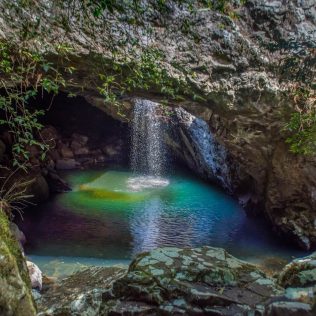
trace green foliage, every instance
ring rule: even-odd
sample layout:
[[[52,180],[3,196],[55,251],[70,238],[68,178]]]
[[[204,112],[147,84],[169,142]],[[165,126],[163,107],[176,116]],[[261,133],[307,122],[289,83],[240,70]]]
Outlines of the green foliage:
[[[118,62],[114,60],[107,67],[113,71],[112,75],[104,74],[98,74],[103,84],[99,87],[99,91],[104,97],[106,102],[109,102],[115,104],[119,107],[118,99],[125,94],[136,90],[146,91],[150,90],[163,95],[172,100],[180,100],[182,94],[186,94],[192,97],[194,93],[187,82],[185,80],[172,78],[168,73],[167,69],[163,65],[164,55],[160,50],[153,48],[146,48],[139,57],[136,53],[134,59],[129,61],[125,60]],[[123,115],[123,113],[118,114]]]
[[[0,76],[1,88],[4,92],[0,97],[0,109],[4,115],[4,119],[0,120],[0,125],[6,126],[13,137],[14,143],[12,147],[13,161],[13,166],[26,168],[30,155],[29,151],[32,145],[38,147],[42,153],[41,158],[45,159],[45,153],[48,149],[48,145],[35,138],[42,126],[39,122],[39,119],[45,111],[33,110],[29,107],[29,102],[37,96],[40,89],[49,93],[57,94],[60,86],[65,86],[65,81],[62,75],[54,65],[46,60],[43,54],[29,48],[23,44],[13,43],[9,43],[6,41],[0,41]],[[56,49],[61,49],[61,46]]]
[[[308,155],[316,153],[316,111],[314,108],[312,112],[306,113],[301,113],[295,112],[297,113],[292,114],[290,121],[286,125],[285,129],[291,132],[291,136],[288,137],[286,141],[290,146],[290,151],[297,154],[301,154]]]
[[[56,63],[49,61],[45,56],[51,54],[51,48],[46,50],[43,23],[36,14],[38,5],[36,0],[18,0],[13,2],[8,2],[8,10],[15,10],[19,16],[25,16],[25,12],[34,13],[34,19],[22,19],[20,29],[15,36],[15,42],[0,40],[0,88],[2,92],[0,99],[0,110],[3,114],[0,124],[6,126],[15,140],[12,149],[14,166],[26,168],[30,157],[30,148],[35,145],[42,152],[41,156],[44,160],[48,146],[37,138],[42,125],[38,122],[44,111],[33,110],[30,106],[30,102],[40,94],[41,90],[54,94],[58,94],[60,87],[66,87],[65,74],[71,74],[75,71],[74,67]],[[176,79],[174,75],[170,75],[164,64],[165,57],[158,49],[140,47],[137,37],[129,34],[124,23],[118,31],[123,33],[121,43],[114,41],[109,37],[109,47],[113,54],[113,60],[109,61],[104,72],[98,70],[93,74],[100,79],[99,91],[104,97],[105,101],[118,107],[118,113],[123,116],[119,106],[119,99],[125,94],[139,90],[146,91],[150,90],[163,95],[168,99],[179,100],[185,95],[189,96],[198,101],[205,100],[192,90],[189,83],[186,79]],[[98,17],[104,16],[103,23],[111,23],[110,15],[115,15],[118,20],[133,25],[143,25],[148,19],[148,15],[156,12],[161,24],[167,24],[175,6],[181,6],[187,8],[191,13],[201,9],[214,10],[231,16],[233,10],[245,1],[241,0],[151,0],[147,1],[135,0],[72,0],[65,2],[57,0],[55,6],[68,13],[61,14],[58,23],[66,32],[71,29],[70,17],[75,13],[75,18],[87,27],[99,22]],[[66,60],[72,52],[71,47],[61,43],[55,46],[55,51],[61,60]],[[125,58],[119,60],[115,55],[120,48],[133,60]],[[185,20],[182,31],[190,33],[191,27],[190,20]],[[153,29],[147,25],[145,30],[149,37]],[[37,43],[41,43],[41,50],[37,49]],[[130,46],[137,49],[131,53]]]
[[[241,0],[237,1],[231,0],[197,0],[199,1],[191,0],[154,0],[150,1],[132,0],[90,0],[86,1],[82,0],[84,6],[87,2],[87,6],[92,12],[95,17],[101,16],[104,12],[112,14],[118,13],[122,15],[123,14],[134,15],[128,19],[133,24],[143,24],[143,15],[149,12],[154,11],[159,12],[162,17],[170,14],[173,10],[173,6],[176,5],[185,7],[189,9],[191,13],[200,8],[208,9],[221,12],[222,13],[234,18],[238,16],[234,10],[234,8],[244,4],[248,0]]]
[[[291,89],[289,94],[295,106],[296,110],[291,116],[290,121],[285,126],[285,130],[289,131],[292,134],[285,140],[290,146],[290,150],[294,153],[308,155],[316,153],[316,139],[315,135],[316,129],[316,121],[315,117],[316,103],[315,75],[316,67],[316,49],[306,49],[304,52],[304,56],[299,56],[295,54],[285,57],[281,65],[281,81],[287,81],[291,80],[297,83]]]

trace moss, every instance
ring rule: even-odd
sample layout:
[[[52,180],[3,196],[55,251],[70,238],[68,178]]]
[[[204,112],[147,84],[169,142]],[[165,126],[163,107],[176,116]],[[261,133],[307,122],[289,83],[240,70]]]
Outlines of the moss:
[[[5,243],[8,248],[9,251],[13,256],[16,260],[17,264],[23,280],[29,287],[30,284],[30,280],[25,268],[25,261],[17,241],[13,237],[9,227],[9,221],[3,209],[1,207],[0,212],[0,239]],[[2,276],[4,272],[5,271],[2,271]]]
[[[0,309],[3,314],[0,315],[8,315],[31,316],[36,314],[34,303],[31,293],[31,287],[25,260],[17,242],[12,235],[9,226],[9,221],[4,211],[3,206],[0,209]]]

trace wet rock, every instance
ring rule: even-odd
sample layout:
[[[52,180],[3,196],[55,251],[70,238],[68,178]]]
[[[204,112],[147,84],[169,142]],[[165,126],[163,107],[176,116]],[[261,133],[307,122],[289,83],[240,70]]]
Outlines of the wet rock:
[[[49,188],[46,179],[40,174],[37,174],[33,175],[29,175],[28,177],[33,181],[30,185],[27,190],[27,192],[33,196],[32,199],[36,203],[42,202],[47,200],[49,196]]]
[[[297,287],[316,286],[316,251],[310,255],[306,257],[297,259],[294,260],[285,267],[281,273],[278,279],[279,284],[285,288],[290,287]]]
[[[193,249],[161,248],[137,256],[128,269],[116,268],[112,271],[108,268],[90,268],[77,273],[62,281],[60,285],[49,290],[43,294],[40,307],[41,311],[40,315],[57,315],[62,312],[66,315],[74,315],[88,313],[92,315],[125,315],[131,313],[135,315],[182,315],[236,315],[263,309],[262,304],[273,295],[282,293],[275,283],[256,267],[229,255],[224,249],[207,247]]]
[[[90,152],[88,147],[81,147],[74,150],[74,155],[76,156],[80,156],[89,155]]]
[[[61,153],[62,158],[69,159],[73,158],[74,156],[74,154],[72,150],[65,145],[63,144],[62,143],[59,149],[60,155]]]
[[[76,149],[80,148],[78,146],[82,147],[87,145],[89,138],[87,136],[75,133],[71,136],[72,139],[71,148]]]
[[[116,148],[116,146],[112,145],[107,145],[103,147],[102,150],[107,156],[112,157],[118,154],[119,152]]]
[[[10,223],[10,230],[12,234],[19,243],[23,250],[23,247],[26,242],[26,238],[24,234],[15,223],[11,222]]]
[[[32,296],[35,302],[39,302],[41,298],[41,295],[39,291],[35,289],[32,289]]]
[[[80,165],[81,164],[74,159],[60,159],[56,161],[56,169],[61,170],[69,170],[78,168]]]
[[[216,140],[211,132],[207,122],[191,114],[182,108],[176,108],[174,118],[173,116],[171,127],[167,136],[167,142],[169,146],[177,156],[181,158],[189,167],[201,176],[207,179],[218,183],[228,190],[232,190],[231,173],[234,165],[228,166],[228,154],[224,146],[223,146]]]
[[[316,314],[316,253],[314,253],[309,256],[302,258],[296,259],[284,267],[278,278],[278,283],[286,289],[282,296],[274,297],[272,302],[268,304],[265,311],[265,315],[269,316],[278,315],[284,315],[295,316],[306,315],[311,316]]]
[[[114,281],[126,273],[126,268],[118,267],[92,267],[77,273],[55,284],[43,293],[39,306],[40,311],[39,316],[58,315],[87,315],[91,316],[98,315],[102,315],[101,310],[101,306],[103,299],[108,300],[112,298],[111,289]]]
[[[37,289],[40,290],[42,289],[42,273],[38,266],[34,263],[30,261],[26,261],[27,266],[31,282],[31,285],[33,289]]]
[[[308,249],[316,245],[316,229],[314,223],[316,219],[316,166],[314,156],[306,157],[291,154],[285,140],[284,126],[297,106],[291,92],[295,82],[288,78],[282,78],[284,61],[289,60],[298,55],[300,49],[306,53],[316,44],[316,17],[314,1],[277,1],[249,0],[242,6],[235,5],[241,1],[234,1],[229,9],[241,18],[235,19],[214,10],[205,10],[194,6],[194,14],[184,5],[174,2],[166,19],[156,10],[144,15],[142,23],[134,26],[133,32],[122,23],[122,17],[117,14],[109,24],[107,14],[101,17],[104,29],[97,24],[82,26],[82,11],[75,8],[72,22],[66,30],[59,24],[51,24],[55,20],[69,20],[67,9],[57,10],[42,0],[36,8],[28,7],[18,13],[12,9],[12,1],[0,1],[0,31],[5,39],[9,40],[24,29],[22,22],[35,15],[40,23],[39,30],[47,48],[56,46],[49,40],[64,34],[64,43],[75,49],[77,73],[81,76],[68,77],[75,80],[77,84],[74,92],[84,97],[88,102],[121,121],[128,122],[132,109],[132,99],[136,93],[132,91],[123,96],[118,108],[110,102],[105,104],[97,89],[98,84],[91,84],[91,64],[96,70],[104,65],[103,56],[112,56],[107,44],[110,37],[113,47],[121,47],[127,59],[135,59],[129,53],[132,43],[127,40],[125,47],[121,46],[122,38],[131,39],[144,48],[149,45],[145,35],[151,29],[150,40],[152,45],[161,50],[166,57],[162,65],[171,79],[187,81],[192,89],[172,104],[181,107],[207,124],[216,142],[225,148],[227,156],[224,163],[219,163],[214,172],[225,179],[226,188],[238,196],[250,196],[242,203],[252,212],[264,214],[279,233],[289,237],[301,247]],[[174,144],[190,167],[197,165],[207,176],[214,173],[209,167],[205,169],[198,155],[190,155],[196,150],[185,132],[181,142],[187,141],[185,153]],[[73,134],[70,146],[74,151],[88,142],[84,136]],[[137,90],[137,95],[158,101],[164,100],[165,96],[158,96],[156,90],[151,88],[145,93]],[[7,132],[8,139],[2,138],[7,145],[12,145],[12,136]],[[189,20],[189,32],[184,32],[184,26],[188,27]],[[83,27],[72,27],[77,24]]]
[[[271,303],[266,309],[264,315],[265,316],[310,316],[314,315],[311,306],[308,304],[300,302],[283,301],[279,301],[277,302]]]
[[[52,169],[50,169],[47,174],[46,178],[51,192],[55,193],[59,193],[71,191],[71,188],[68,183],[64,180]]]

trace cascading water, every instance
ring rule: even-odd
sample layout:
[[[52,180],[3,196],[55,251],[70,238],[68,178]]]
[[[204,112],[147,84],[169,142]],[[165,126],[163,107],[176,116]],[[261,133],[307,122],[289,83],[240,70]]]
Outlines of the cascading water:
[[[160,176],[164,173],[165,163],[165,150],[163,140],[163,126],[160,118],[157,114],[157,110],[159,109],[159,104],[148,100],[136,99],[134,109],[132,127],[132,146],[131,163],[132,169],[135,173],[154,176]]]
[[[182,148],[188,148],[188,156],[191,156],[195,164],[190,166],[199,174],[206,176],[210,179],[214,178],[225,188],[230,192],[231,184],[229,176],[229,166],[227,162],[227,153],[225,148],[215,140],[215,139],[209,128],[208,124],[203,120],[194,116],[188,112],[181,108],[177,108],[175,112],[179,120],[179,124],[181,132],[180,137],[183,141]]]
[[[136,99],[135,101],[132,124],[132,139],[131,162],[132,169],[136,176],[131,178],[127,181],[128,188],[132,191],[140,191],[147,188],[157,188],[167,186],[170,182],[166,179],[161,178],[165,171],[166,161],[166,152],[163,139],[164,135],[163,125],[161,119],[157,113],[158,108],[159,110],[159,104],[148,100]]]

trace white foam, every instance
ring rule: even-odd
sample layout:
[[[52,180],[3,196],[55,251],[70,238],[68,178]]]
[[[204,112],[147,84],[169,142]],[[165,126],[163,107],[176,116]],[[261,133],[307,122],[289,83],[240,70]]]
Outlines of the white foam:
[[[141,191],[145,189],[159,188],[168,186],[169,184],[169,180],[160,177],[148,176],[140,176],[138,177],[133,177],[128,179],[126,183],[127,187],[130,191],[137,192]]]

